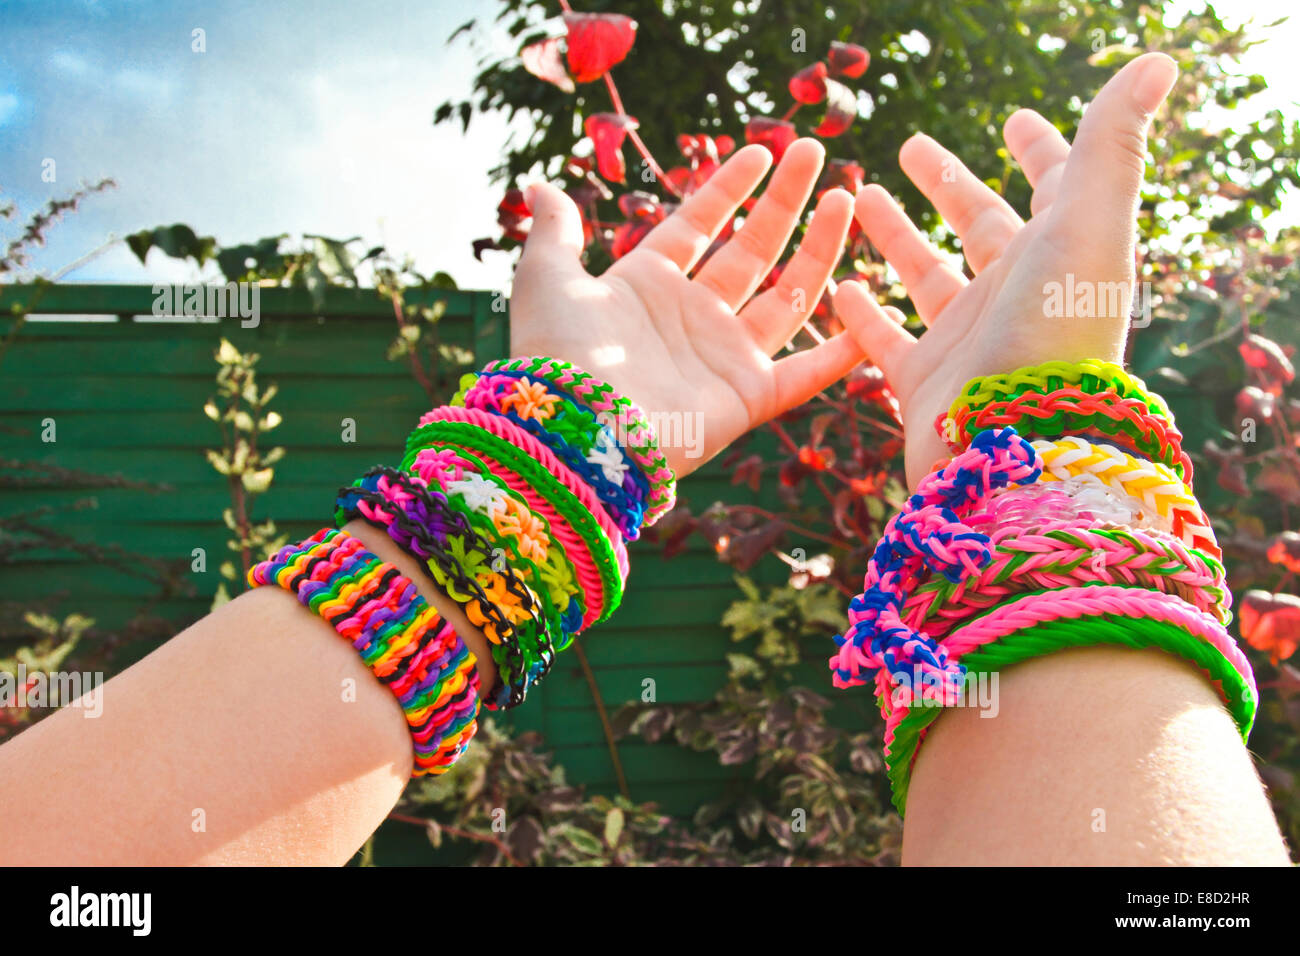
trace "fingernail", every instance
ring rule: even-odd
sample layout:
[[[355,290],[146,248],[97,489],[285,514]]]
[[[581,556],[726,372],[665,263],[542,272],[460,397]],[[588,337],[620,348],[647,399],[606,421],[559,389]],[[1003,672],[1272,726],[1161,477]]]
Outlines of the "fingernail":
[[[1159,107],[1172,88],[1178,73],[1176,65],[1171,58],[1163,54],[1152,55],[1144,66],[1134,88],[1135,99],[1145,112],[1154,113]]]

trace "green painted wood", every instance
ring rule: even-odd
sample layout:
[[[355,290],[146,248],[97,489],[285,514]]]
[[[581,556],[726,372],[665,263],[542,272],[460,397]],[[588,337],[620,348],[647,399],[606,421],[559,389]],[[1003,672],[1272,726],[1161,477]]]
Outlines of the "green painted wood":
[[[332,290],[319,310],[303,290],[262,289],[259,328],[241,329],[237,320],[186,324],[131,321],[131,315],[149,315],[155,292],[148,286],[59,286],[42,291],[38,310],[53,315],[107,314],[126,318],[109,323],[31,321],[21,329],[0,366],[0,457],[166,485],[168,490],[94,487],[9,489],[0,498],[0,515],[53,507],[47,526],[103,546],[115,545],[153,558],[178,562],[188,591],[157,600],[155,585],[123,566],[99,568],[67,549],[44,547],[26,552],[22,563],[0,568],[0,599],[89,614],[106,628],[118,627],[152,597],[152,613],[181,627],[206,613],[219,582],[218,565],[229,557],[220,514],[230,501],[223,481],[206,463],[203,452],[220,444],[217,430],[200,409],[215,390],[213,354],[221,336],[260,354],[259,381],[280,386],[273,406],[285,421],[270,437],[287,449],[271,491],[256,503],[253,518],[274,517],[282,531],[299,538],[326,523],[336,489],[374,463],[397,460],[404,437],[429,402],[406,368],[383,355],[396,332],[390,306],[371,291]],[[609,709],[640,700],[645,681],[653,678],[658,702],[690,702],[710,698],[726,675],[725,654],[734,648],[719,619],[738,594],[729,570],[698,537],[669,561],[653,550],[635,546],[629,593],[611,621],[582,639],[602,698]],[[574,782],[603,793],[615,791],[615,777],[591,693],[574,656],[563,657],[529,705],[499,719],[517,730],[539,730]],[[630,738],[619,747],[634,799],[657,801],[667,812],[685,814],[743,783],[744,768],[721,768],[712,756]],[[440,340],[475,349],[478,362],[508,354],[508,317],[503,298],[488,292],[439,292],[447,307],[438,329]],[[731,484],[728,470],[715,460],[682,483],[679,496],[698,511],[719,500],[775,506],[774,481],[757,494]],[[31,286],[0,286],[0,336],[13,328],[9,310],[38,294]],[[753,571],[760,580],[781,580],[785,566],[770,558]],[[381,834],[386,841],[419,847],[407,828],[389,826]],[[356,420],[357,442],[343,443],[340,419]],[[207,571],[188,572],[194,548],[205,550]],[[45,418],[56,421],[57,442],[40,440]],[[809,686],[824,687],[818,660],[809,664]],[[0,624],[0,650],[11,645],[14,629]],[[432,292],[412,303],[433,302]]]

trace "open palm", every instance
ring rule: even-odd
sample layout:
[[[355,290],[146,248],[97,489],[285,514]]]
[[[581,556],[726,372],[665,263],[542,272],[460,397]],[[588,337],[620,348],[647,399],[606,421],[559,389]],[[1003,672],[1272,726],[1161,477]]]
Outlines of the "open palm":
[[[687,474],[749,429],[804,401],[842,377],[866,357],[854,338],[845,333],[776,361],[772,358],[793,336],[816,305],[841,256],[853,212],[853,197],[838,188],[823,194],[803,240],[775,286],[754,297],[785,248],[817,181],[825,152],[815,140],[800,140],[788,147],[769,184],[740,229],[691,276],[690,272],[768,172],[772,156],[762,145],[742,148],[630,253],[597,278],[587,274],[580,261],[584,237],[577,208],[563,192],[544,183],[530,187],[527,198],[535,220],[516,274],[511,309],[511,348],[513,355],[551,355],[566,360],[607,381],[650,413],[678,426],[661,429],[661,445],[677,475]]]
[[[1048,121],[1030,110],[1018,111],[1005,123],[1004,140],[1033,187],[1032,218],[1025,224],[1010,206],[934,140],[918,134],[903,145],[899,159],[904,170],[958,236],[974,279],[970,281],[927,241],[883,188],[869,185],[857,197],[857,216],[871,241],[900,276],[927,331],[917,340],[901,327],[898,309],[883,309],[860,283],[842,283],[834,300],[837,313],[883,372],[902,405],[907,442],[906,461],[909,483],[916,484],[947,451],[933,425],[968,379],[1050,360],[1123,360],[1130,304],[1108,294],[1117,282],[1132,291],[1134,279],[1134,227],[1145,163],[1145,135],[1150,120],[1178,75],[1175,63],[1163,54],[1147,54],[1132,61],[1105,85],[1083,117],[1073,148]],[[1092,286],[1093,310],[1055,309],[1054,293]]]

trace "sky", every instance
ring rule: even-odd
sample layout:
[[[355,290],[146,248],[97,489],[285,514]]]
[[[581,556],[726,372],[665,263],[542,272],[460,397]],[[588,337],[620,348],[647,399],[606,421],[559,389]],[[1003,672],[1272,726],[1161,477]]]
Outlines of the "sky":
[[[0,0],[0,188],[24,215],[86,183],[109,175],[119,188],[87,199],[80,211],[57,226],[34,264],[48,275],[116,236],[180,221],[228,246],[280,233],[353,237],[413,256],[423,272],[449,271],[463,288],[501,288],[509,278],[510,259],[502,253],[477,263],[470,252],[472,239],[497,233],[495,211],[501,188],[488,185],[487,171],[503,148],[509,130],[501,117],[476,117],[467,137],[457,124],[432,126],[434,108],[445,99],[469,94],[477,53],[462,41],[448,48],[445,40],[458,25],[478,13],[493,18],[495,5],[474,0],[277,0],[273,3],[228,0]],[[145,269],[121,242],[65,279],[80,282],[184,281],[198,276],[194,268],[152,252]],[[203,30],[204,52],[193,51],[195,29]],[[53,158],[55,183],[42,181]]]
[[[502,190],[488,183],[487,171],[501,154],[510,130],[500,116],[476,116],[467,136],[458,124],[431,125],[437,104],[468,95],[478,55],[515,52],[500,31],[480,31],[477,47],[445,43],[454,28],[473,15],[491,21],[496,5],[486,0],[0,0],[0,189],[25,215],[83,183],[110,175],[120,187],[91,198],[52,232],[50,245],[35,257],[35,267],[47,276],[118,236],[180,221],[228,246],[279,233],[356,237],[414,257],[421,272],[446,271],[463,287],[497,289],[508,285],[511,257],[487,252],[481,264],[471,256],[472,239],[496,234],[495,209]],[[189,281],[200,277],[194,267],[153,253],[143,267],[120,241],[65,278],[77,282]],[[1300,115],[1294,58],[1300,39],[1299,16],[1253,50],[1244,66],[1276,80],[1260,103]],[[1295,0],[1227,0],[1216,7],[1232,22],[1251,16],[1262,24],[1287,14]],[[203,52],[195,51],[194,30],[202,30]]]

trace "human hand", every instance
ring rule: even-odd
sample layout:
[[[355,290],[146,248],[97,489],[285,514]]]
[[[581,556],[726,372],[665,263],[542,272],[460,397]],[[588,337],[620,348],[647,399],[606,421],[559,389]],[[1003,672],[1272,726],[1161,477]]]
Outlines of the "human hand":
[[[1027,109],[1013,114],[1004,125],[1004,140],[1034,189],[1028,223],[936,141],[917,133],[900,150],[900,166],[959,237],[974,279],[968,280],[924,238],[882,186],[870,185],[857,194],[856,214],[869,239],[900,276],[927,331],[917,340],[901,327],[903,316],[897,309],[880,307],[869,290],[857,282],[842,282],[833,301],[838,315],[885,375],[903,410],[908,481],[913,487],[948,451],[933,425],[969,379],[1051,360],[1123,360],[1135,276],[1134,227],[1144,172],[1148,123],[1176,81],[1177,66],[1168,56],[1152,52],[1130,62],[1106,84],[1083,116],[1073,148],[1046,119]],[[1065,316],[1048,309],[1051,283],[1058,289],[1092,290],[1096,314],[1084,315],[1067,300]],[[1112,295],[1113,283],[1124,283],[1124,293]]]
[[[546,183],[531,186],[526,197],[534,219],[515,278],[511,315],[512,355],[547,355],[566,360],[610,384],[652,416],[682,416],[675,438],[661,428],[661,447],[678,478],[689,473],[748,430],[801,403],[844,376],[866,357],[854,338],[845,333],[776,361],[772,357],[790,340],[816,306],[840,258],[853,213],[853,198],[841,188],[824,193],[801,244],[773,288],[752,296],[778,260],[802,214],[822,166],[825,151],[815,140],[792,143],[742,227],[691,276],[690,271],[765,176],[772,159],[767,148],[744,146],[670,216],[598,278],[587,274],[580,261],[584,237],[577,207],[562,191]]]

